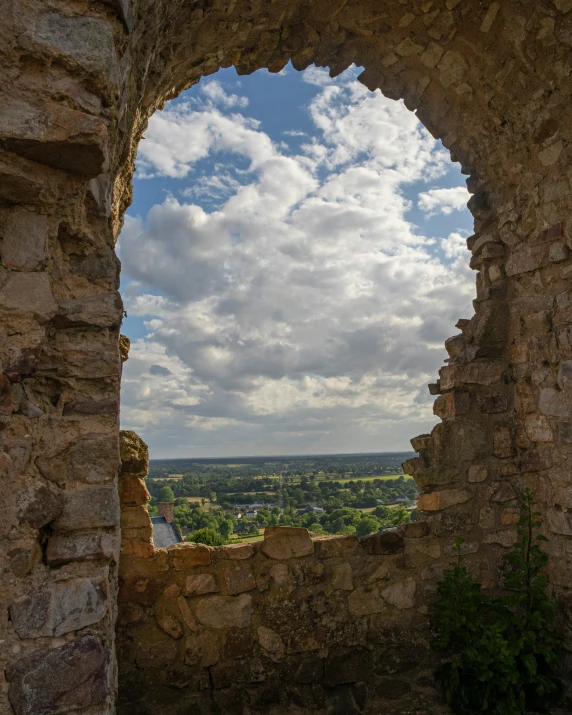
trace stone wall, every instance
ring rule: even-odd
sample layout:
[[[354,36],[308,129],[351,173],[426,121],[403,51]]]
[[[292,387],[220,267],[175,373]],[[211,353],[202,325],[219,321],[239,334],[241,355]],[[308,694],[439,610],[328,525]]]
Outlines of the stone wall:
[[[215,548],[194,544],[181,544],[157,552],[150,558],[133,560],[122,570],[118,648],[120,663],[120,692],[117,712],[127,715],[148,715],[161,711],[175,715],[187,713],[323,713],[349,715],[360,712],[391,715],[446,712],[432,681],[434,665],[427,622],[428,583],[417,579],[423,568],[425,550],[431,537],[425,522],[371,537],[335,537],[312,540],[306,529],[267,527],[264,541]]]
[[[567,628],[571,613],[569,590],[572,579],[572,290],[571,184],[572,0],[388,0],[382,3],[352,0],[2,0],[0,32],[0,442],[0,560],[3,578],[0,702],[4,711],[112,713],[115,688],[114,632],[119,514],[117,487],[120,368],[128,345],[119,336],[122,311],[114,246],[131,193],[131,181],[137,144],[153,111],[201,78],[233,64],[241,74],[265,67],[276,73],[290,60],[298,70],[314,62],[337,74],[353,62],[364,67],[361,82],[405,103],[461,164],[467,176],[476,231],[467,244],[478,281],[474,316],[461,316],[460,333],[445,343],[451,359],[432,388],[439,423],[431,434],[413,440],[420,457],[408,465],[423,490],[420,504],[430,529],[422,571],[442,565],[446,538],[462,533],[486,584],[495,585],[506,548],[514,537],[515,493],[525,484],[536,490],[550,535],[550,576]],[[136,523],[135,509],[125,515],[124,547],[150,550],[147,523]]]

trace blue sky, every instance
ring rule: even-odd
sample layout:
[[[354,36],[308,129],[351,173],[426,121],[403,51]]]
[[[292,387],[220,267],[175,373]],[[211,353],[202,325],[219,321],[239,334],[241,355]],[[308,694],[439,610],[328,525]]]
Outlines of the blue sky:
[[[152,457],[216,456],[408,450],[409,438],[426,431],[435,423],[427,388],[446,355],[443,346],[458,317],[471,317],[474,283],[464,239],[473,231],[464,179],[447,154],[403,106],[365,88],[355,80],[360,70],[352,68],[334,80],[315,66],[299,74],[289,66],[277,76],[262,70],[249,77],[238,77],[233,69],[223,70],[183,94],[153,116],[139,149],[133,199],[118,246],[123,268],[122,291],[128,315],[122,330],[132,339],[131,355],[123,370],[122,427],[137,430],[150,445]]]

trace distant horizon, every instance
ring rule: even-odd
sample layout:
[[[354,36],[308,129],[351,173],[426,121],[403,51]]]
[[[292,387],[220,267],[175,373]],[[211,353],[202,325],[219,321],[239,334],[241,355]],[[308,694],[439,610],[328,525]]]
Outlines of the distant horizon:
[[[394,451],[387,451],[375,452],[363,451],[355,452],[317,453],[313,452],[309,453],[285,454],[265,454],[241,456],[237,455],[228,456],[196,457],[181,457],[171,458],[167,457],[159,458],[150,458],[148,462],[170,461],[174,462],[179,461],[195,461],[214,460],[218,461],[225,460],[239,460],[269,458],[277,458],[314,457],[360,456],[375,455],[415,454],[414,450],[396,450]]]

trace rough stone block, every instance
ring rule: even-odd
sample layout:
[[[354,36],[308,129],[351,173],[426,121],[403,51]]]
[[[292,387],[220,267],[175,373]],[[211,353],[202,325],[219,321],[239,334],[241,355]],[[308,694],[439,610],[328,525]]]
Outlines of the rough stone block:
[[[508,400],[506,396],[502,394],[492,394],[494,395],[480,396],[478,402],[480,411],[486,414],[496,414],[506,412],[508,408]]]
[[[129,556],[147,558],[151,557],[154,552],[154,547],[151,541],[152,535],[149,533],[149,538],[144,540],[141,537],[129,539],[122,539],[121,550],[122,556]]]
[[[35,105],[22,99],[13,97],[3,101],[0,106],[0,136],[5,148],[33,161],[39,162],[56,168],[75,172],[92,177],[101,174],[107,157],[107,128],[105,122],[98,117],[67,108],[63,103],[40,103]]]
[[[552,458],[550,452],[541,453],[537,448],[533,450],[528,450],[524,452],[520,461],[520,472],[525,473],[536,472],[549,469],[552,467]]]
[[[293,558],[297,558],[314,553],[314,544],[307,529],[292,527],[266,527],[264,534],[264,541],[262,546],[262,550],[265,555],[271,558],[282,560]]]
[[[106,670],[110,655],[108,650],[104,648],[99,638],[88,636],[73,641],[61,647],[38,651],[8,665],[5,672],[9,686],[8,697],[16,715],[66,715],[70,712],[103,702],[107,696],[109,687]]]
[[[186,625],[191,631],[195,631],[198,629],[198,625],[185,598],[182,596],[178,596],[177,602],[181,616],[183,620]]]
[[[454,389],[456,387],[462,387],[466,384],[489,385],[494,385],[499,384],[502,374],[506,368],[505,364],[499,361],[491,360],[487,360],[443,367],[439,370],[440,380],[440,388],[442,391]]]
[[[548,250],[546,246],[542,245],[538,246],[524,246],[520,250],[511,252],[505,266],[506,273],[509,277],[536,270],[547,264],[548,260]]]
[[[272,630],[263,626],[257,628],[258,640],[261,647],[268,653],[275,656],[283,655],[285,649],[284,644],[279,634]]]
[[[252,544],[245,542],[246,543],[233,544],[225,546],[222,554],[232,560],[242,560],[247,559],[253,556],[254,552]]]
[[[147,476],[149,458],[147,445],[134,431],[122,430],[120,433],[120,448],[121,470],[121,475],[135,475],[143,477]]]
[[[516,499],[516,493],[512,485],[509,482],[503,481],[492,485],[492,494],[490,500],[493,503],[500,503]]]
[[[482,482],[486,480],[488,475],[488,471],[486,465],[480,465],[476,464],[469,467],[468,476],[468,481],[473,483],[478,482]]]
[[[463,489],[450,489],[433,492],[428,494],[421,494],[418,500],[418,509],[421,511],[436,511],[446,509],[452,506],[466,502],[472,497],[471,493]]]
[[[402,551],[404,547],[403,534],[396,528],[385,529],[383,532],[369,535],[361,538],[360,542],[367,553],[371,554],[384,555],[396,553]]]
[[[403,470],[405,474],[411,476],[416,477],[422,474],[427,467],[427,465],[424,459],[420,457],[415,457],[405,461],[402,465]]]
[[[97,486],[69,492],[65,494],[64,508],[62,512],[53,523],[54,528],[59,531],[71,531],[83,529],[118,526],[120,518],[119,499],[116,487]]]
[[[250,625],[253,609],[252,596],[245,594],[234,597],[214,596],[201,599],[196,605],[195,612],[196,617],[200,623],[206,626],[217,629],[222,629],[235,627],[240,628],[245,628]]]
[[[55,535],[49,538],[46,554],[48,565],[57,566],[76,561],[117,560],[118,552],[118,537],[108,534],[97,534],[78,535],[71,537]]]
[[[335,536],[329,538],[321,539],[315,542],[319,550],[319,558],[342,557],[351,555],[356,549],[359,542],[356,536]]]
[[[174,546],[169,549],[169,558],[175,570],[185,570],[197,566],[209,565],[211,561],[212,548],[202,544],[186,543],[182,543]]]
[[[46,257],[47,218],[45,215],[23,210],[15,210],[10,214],[4,229],[2,247],[2,263],[7,269],[30,271],[44,268]]]
[[[90,297],[69,300],[59,303],[56,319],[57,326],[66,327],[77,327],[92,326],[114,330],[120,326],[123,316],[123,304],[119,293],[115,291]]]
[[[429,448],[431,440],[431,434],[422,434],[410,440],[413,450],[418,453]]]
[[[332,587],[336,590],[353,591],[352,568],[350,563],[341,563],[333,566],[332,569],[331,579]]]
[[[552,262],[557,263],[561,262],[565,260],[569,257],[570,252],[568,247],[565,243],[561,242],[556,242],[550,246],[549,255],[549,260]]]
[[[41,324],[45,323],[53,318],[57,309],[52,294],[49,276],[44,273],[11,273],[0,291],[0,317],[6,318],[11,315],[16,316],[24,315],[32,317]]]
[[[558,391],[550,388],[544,388],[540,390],[539,401],[539,411],[546,415],[563,418],[572,417],[572,401],[569,395],[562,391]]]
[[[34,42],[51,54],[63,59],[67,63],[73,63],[90,74],[99,85],[115,87],[119,80],[119,66],[114,44],[112,24],[103,19],[78,15],[66,15],[51,11],[41,15],[35,25],[32,37]],[[123,9],[122,3],[118,9]]]
[[[69,481],[90,484],[109,482],[116,477],[118,465],[118,448],[116,435],[90,433],[78,439],[57,453],[47,456],[41,456],[36,459],[36,465],[44,477],[56,483],[63,485]]]
[[[467,413],[470,408],[470,397],[468,392],[462,391],[456,391],[449,393],[440,395],[435,401],[433,407],[433,413],[437,416],[444,420],[453,419],[459,415]]]
[[[414,521],[403,525],[403,533],[405,538],[416,538],[414,539],[422,538],[429,535],[429,523],[425,521]]]
[[[548,524],[552,532],[559,535],[572,536],[572,512],[568,512],[557,508],[548,509],[547,516]]]
[[[498,544],[507,548],[513,546],[517,540],[517,532],[513,529],[504,530],[493,532],[485,535],[483,541],[486,544]]]
[[[176,640],[182,638],[183,634],[183,628],[181,622],[172,614],[168,612],[158,613],[156,618],[157,624],[167,635]]]
[[[348,598],[348,608],[351,616],[358,617],[384,612],[387,609],[386,602],[382,599],[376,586],[358,588],[351,592]]]
[[[235,595],[252,590],[256,588],[256,582],[250,566],[245,567],[229,568],[224,571],[224,577],[229,595]]]
[[[80,629],[98,622],[103,618],[107,610],[106,599],[100,587],[87,578],[68,580],[32,589],[24,598],[11,605],[10,612],[13,627],[21,638],[34,638],[44,636],[53,636],[57,637],[69,632]]]
[[[528,414],[525,419],[525,428],[527,435],[532,442],[552,442],[554,438],[550,425],[546,417],[541,414]]]
[[[150,528],[152,525],[147,509],[142,506],[136,506],[132,507],[128,506],[124,506],[121,510],[121,518],[120,522],[122,530],[126,531],[133,529],[143,529]]]
[[[186,583],[186,594],[192,596],[201,595],[218,592],[219,590],[216,580],[213,574],[199,574],[187,576]]]
[[[143,480],[136,476],[131,475],[124,477],[121,481],[120,490],[121,500],[122,504],[135,504],[140,506],[145,505],[150,501],[150,495]]]
[[[34,529],[39,529],[52,521],[62,512],[64,504],[62,494],[42,484],[40,484],[28,494],[23,507],[20,513],[20,520],[28,522]]]
[[[416,581],[412,578],[392,584],[382,591],[381,595],[386,601],[400,610],[413,608],[415,604]]]
[[[119,403],[118,396],[114,396],[106,399],[95,399],[81,395],[77,395],[70,401],[65,403],[63,412],[64,416],[105,415],[118,415]]]
[[[29,574],[35,566],[42,562],[42,549],[37,541],[29,548],[17,548],[9,550],[7,555],[10,562],[10,568],[13,574],[19,578],[23,578]]]

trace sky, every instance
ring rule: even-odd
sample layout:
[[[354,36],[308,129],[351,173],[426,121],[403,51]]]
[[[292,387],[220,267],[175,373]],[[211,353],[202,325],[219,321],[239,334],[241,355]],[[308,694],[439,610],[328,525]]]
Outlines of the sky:
[[[129,360],[124,365],[121,399],[121,428],[136,430],[149,445],[151,458],[165,458],[370,452],[410,450],[410,438],[429,431],[436,422],[427,388],[447,356],[443,346],[458,319],[473,316],[474,281],[465,239],[473,232],[465,180],[458,167],[404,105],[369,91],[356,80],[360,70],[353,67],[332,81],[326,71],[313,66],[300,73],[289,66],[278,75],[263,70],[242,78],[231,67],[203,80],[153,115],[138,151],[133,203],[128,211],[117,249],[122,263],[122,293],[127,314],[122,330],[132,341]]]

